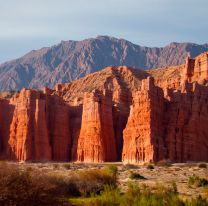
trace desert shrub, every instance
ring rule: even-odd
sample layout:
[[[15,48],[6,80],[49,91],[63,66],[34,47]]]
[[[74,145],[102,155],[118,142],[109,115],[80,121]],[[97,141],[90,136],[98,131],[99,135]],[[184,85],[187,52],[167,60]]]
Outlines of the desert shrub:
[[[172,181],[171,186],[171,190],[174,194],[178,194],[178,190],[177,185],[175,181]]]
[[[46,177],[49,182],[56,186],[59,195],[66,197],[80,196],[80,193],[73,179],[71,179],[71,177],[66,176],[59,174],[49,174],[51,175],[47,175]]]
[[[59,167],[59,164],[55,163],[54,165],[53,163],[53,168],[55,169],[59,169],[60,165]]]
[[[89,170],[83,170],[72,174],[71,179],[72,181],[75,185],[81,196],[88,196],[92,193],[98,194],[99,193],[103,190],[106,185],[109,185],[113,187],[116,187],[116,179],[114,175],[115,175],[115,171],[114,170],[113,175],[104,169],[104,170],[93,169]]]
[[[150,165],[147,165],[147,169],[152,170],[154,169],[154,166],[152,164],[148,164]]]
[[[57,191],[57,187],[50,182],[48,180],[45,176],[40,174],[37,172],[31,172],[28,170],[24,170],[20,167],[13,165],[8,165],[4,166],[0,165],[0,205],[12,205],[21,206],[50,205],[60,205],[64,204],[61,196],[58,195]]]
[[[199,179],[199,177],[195,175],[193,175],[189,177],[188,182],[189,187],[190,186],[194,185],[197,179]]]
[[[34,168],[30,166],[26,167],[26,169],[29,173],[30,172],[34,171]]]
[[[105,169],[101,170],[95,169],[84,169],[86,170],[82,170],[74,172],[73,172],[68,175],[56,174],[58,173],[51,174],[47,177],[51,183],[53,183],[58,189],[60,194],[71,197],[88,196],[92,193],[98,194],[104,189],[105,185],[110,185],[114,187],[116,187],[116,178],[114,177],[115,173],[114,171],[111,175],[110,171],[106,171]]]
[[[113,178],[114,182],[118,181],[117,180],[118,170],[117,166],[113,165],[109,165],[105,167],[104,170],[105,172]]]
[[[65,163],[64,165],[63,163],[63,167],[68,170],[71,168],[71,167],[70,163]]]
[[[203,198],[200,196],[197,197],[197,198],[190,200],[192,201],[187,201],[185,202],[185,206],[207,206],[208,204],[208,199],[204,198]]]
[[[207,168],[207,164],[205,163],[201,163],[197,166],[200,168]]]
[[[194,174],[195,175],[190,176],[188,181],[188,185],[191,186],[193,185],[197,187],[203,187],[208,186],[208,180],[204,178],[201,178]]]
[[[131,172],[130,176],[128,177],[131,179],[144,179],[142,180],[146,179],[146,178],[138,173],[134,172]]]

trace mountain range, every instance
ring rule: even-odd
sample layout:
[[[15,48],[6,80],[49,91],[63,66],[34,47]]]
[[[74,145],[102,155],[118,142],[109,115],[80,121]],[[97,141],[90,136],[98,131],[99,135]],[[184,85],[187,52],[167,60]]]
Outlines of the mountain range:
[[[34,50],[19,58],[2,64],[0,66],[0,91],[11,90],[19,90],[24,87],[29,88],[40,88],[44,86],[52,88],[58,83],[70,82],[93,72],[98,71],[107,66],[112,66],[125,65],[130,67],[148,69],[183,64],[186,56],[194,57],[203,52],[208,50],[208,44],[204,44],[200,45],[192,43],[178,43],[174,42],[164,47],[159,48],[157,47],[146,47],[137,45],[125,40],[107,36],[99,36],[95,38],[86,39],[81,41],[63,41],[60,43],[51,47],[46,47],[38,50]]]

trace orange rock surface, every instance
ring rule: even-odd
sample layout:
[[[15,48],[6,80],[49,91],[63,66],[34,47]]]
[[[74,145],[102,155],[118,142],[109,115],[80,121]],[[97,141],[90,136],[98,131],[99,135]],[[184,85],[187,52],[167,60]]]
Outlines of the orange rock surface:
[[[11,94],[7,93],[0,96],[0,133],[0,158],[24,161],[75,161],[92,162],[121,161],[132,163],[141,163],[169,159],[176,162],[197,161],[208,161],[208,132],[207,128],[208,118],[208,53],[204,53],[193,59],[187,58],[186,64],[172,67],[161,68],[147,71],[129,68],[125,66],[109,67],[80,79],[67,84],[58,84],[54,90],[46,88],[42,91],[27,89]]]
[[[85,94],[84,99],[82,118],[82,124],[80,134],[78,139],[77,156],[77,161],[94,162],[116,161],[117,158],[116,153],[116,146],[114,132],[112,110],[112,95],[107,93],[103,94],[99,94],[99,92],[93,91],[95,92]]]
[[[12,116],[11,122],[5,133],[8,131],[8,137],[4,139],[8,139],[8,146],[7,151],[4,151],[9,158],[16,160],[26,160],[39,161],[58,160],[62,161],[65,160],[69,160],[70,156],[70,145],[71,139],[69,129],[69,111],[68,106],[64,104],[63,100],[56,96],[52,97],[47,95],[42,92],[33,90],[29,90],[23,89],[20,93],[12,97],[10,101],[9,105],[14,108]]]
[[[38,98],[39,93],[31,90],[27,90],[23,89],[18,96],[11,99],[11,102],[15,107],[12,120],[10,127],[9,142],[8,140],[9,146],[9,154],[12,159],[23,160],[50,160],[51,156],[51,149],[49,144],[49,140],[48,131],[46,127],[45,101]]]
[[[191,83],[184,82],[182,90],[178,91],[170,91],[170,101],[166,103],[166,108],[164,122],[165,131],[164,132],[164,137],[166,138],[166,142],[167,152],[166,157],[172,161],[184,162],[189,161],[208,161],[208,133],[207,129],[208,115],[207,105],[208,97],[208,86],[199,85],[197,82]]]
[[[162,135],[163,137],[163,124],[164,104],[163,91],[159,88],[154,86],[154,80],[152,77],[148,77],[148,78],[142,81],[142,85],[140,90],[134,93],[133,98],[133,104],[131,107],[130,113],[126,127],[123,132],[124,143],[123,150],[122,158],[124,162],[132,162],[130,163],[156,161],[164,157],[164,145]]]

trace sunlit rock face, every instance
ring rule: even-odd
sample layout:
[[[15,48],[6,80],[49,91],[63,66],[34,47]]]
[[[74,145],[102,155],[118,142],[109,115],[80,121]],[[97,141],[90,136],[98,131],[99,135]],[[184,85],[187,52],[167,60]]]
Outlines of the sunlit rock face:
[[[112,98],[111,94],[100,94],[96,91],[94,92],[85,94],[84,99],[82,118],[82,124],[80,134],[78,139],[77,158],[78,161],[93,162],[117,161],[116,150],[116,145],[114,132],[112,110]]]
[[[152,161],[157,161],[160,159],[164,158],[164,153],[165,151],[163,139],[163,123],[164,107],[164,103],[165,103],[162,89],[154,85],[154,79],[151,77],[146,78],[148,79],[142,80],[142,84],[141,89],[133,94],[133,103],[131,107],[130,113],[126,127],[123,132],[124,143],[123,150],[122,158],[124,162],[139,163],[147,162]]]
[[[41,161],[58,160],[62,161],[65,160],[69,160],[70,145],[71,139],[69,128],[70,127],[69,118],[69,110],[67,105],[59,97],[47,95],[42,92],[33,90],[29,90],[23,89],[20,93],[13,96],[10,100],[8,104],[8,108],[13,108],[12,115],[9,125],[3,133],[9,134],[6,138],[8,142],[7,144],[7,148],[3,151],[8,158],[16,160]],[[9,116],[12,111],[8,112]]]

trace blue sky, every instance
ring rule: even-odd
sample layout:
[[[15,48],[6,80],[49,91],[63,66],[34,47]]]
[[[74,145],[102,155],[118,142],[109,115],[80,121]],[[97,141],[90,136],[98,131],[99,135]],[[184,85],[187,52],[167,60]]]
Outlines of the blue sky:
[[[192,42],[202,44],[208,42],[207,34],[208,32],[208,0],[101,0],[9,0],[0,0],[0,63],[20,56],[31,50],[59,43],[62,40],[80,40],[91,37],[95,37],[98,35],[107,35],[126,39],[136,44],[148,46],[164,46],[172,42]]]

